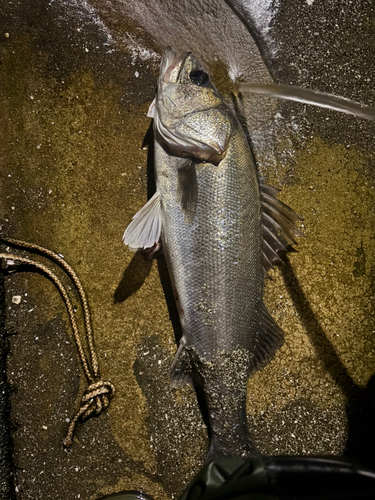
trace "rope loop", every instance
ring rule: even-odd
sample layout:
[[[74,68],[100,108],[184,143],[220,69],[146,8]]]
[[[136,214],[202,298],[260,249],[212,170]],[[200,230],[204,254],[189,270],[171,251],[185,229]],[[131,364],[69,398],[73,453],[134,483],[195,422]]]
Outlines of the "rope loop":
[[[68,292],[59,277],[48,267],[29,258],[10,253],[0,253],[0,261],[5,268],[22,264],[34,267],[43,273],[54,282],[65,302],[74,337],[80,358],[89,386],[85,391],[81,400],[81,406],[69,424],[67,433],[63,442],[64,446],[70,446],[73,442],[73,438],[75,427],[79,419],[83,421],[92,416],[98,416],[103,410],[107,409],[115,393],[115,387],[111,382],[100,380],[98,357],[95,350],[89,305],[81,282],[78,276],[69,264],[58,254],[50,250],[35,244],[6,237],[0,233],[0,240],[8,244],[38,253],[50,260],[55,261],[70,278],[78,292],[83,311],[84,321],[84,328],[90,356],[86,356],[82,343],[79,329],[74,313],[74,308]]]

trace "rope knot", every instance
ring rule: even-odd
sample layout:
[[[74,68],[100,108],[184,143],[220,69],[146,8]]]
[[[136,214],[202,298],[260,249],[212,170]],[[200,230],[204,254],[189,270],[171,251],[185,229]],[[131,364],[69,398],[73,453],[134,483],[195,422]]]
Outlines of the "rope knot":
[[[110,401],[113,397],[115,393],[115,387],[111,382],[107,381],[100,380],[96,382],[91,384],[90,384],[83,394],[81,401],[81,410],[85,408],[89,405],[87,409],[86,408],[82,414],[81,419],[85,420],[90,417],[93,412],[97,416],[110,405]]]
[[[115,386],[109,381],[100,380],[90,384],[83,394],[81,401],[81,406],[69,424],[67,433],[62,445],[66,447],[73,445],[73,437],[76,424],[80,418],[83,422],[92,416],[97,416],[109,406],[111,400],[115,394]]]

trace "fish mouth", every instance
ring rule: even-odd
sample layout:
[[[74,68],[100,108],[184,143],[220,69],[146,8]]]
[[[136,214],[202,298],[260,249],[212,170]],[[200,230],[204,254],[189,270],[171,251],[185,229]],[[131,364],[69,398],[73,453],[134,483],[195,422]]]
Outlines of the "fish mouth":
[[[186,52],[181,55],[178,54],[172,46],[168,46],[165,50],[163,54],[161,63],[160,68],[160,74],[159,78],[161,82],[168,84],[175,84],[178,82],[181,72],[184,67],[186,59],[193,53],[190,51]]]

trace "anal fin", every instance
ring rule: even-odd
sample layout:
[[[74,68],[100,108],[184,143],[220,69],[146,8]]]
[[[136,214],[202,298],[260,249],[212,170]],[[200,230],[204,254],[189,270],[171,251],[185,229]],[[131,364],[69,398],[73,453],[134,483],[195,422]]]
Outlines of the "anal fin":
[[[284,344],[284,332],[277,324],[268,311],[264,303],[262,305],[262,316],[261,327],[259,332],[258,341],[254,354],[252,372],[258,371],[267,365],[273,358],[278,349]]]

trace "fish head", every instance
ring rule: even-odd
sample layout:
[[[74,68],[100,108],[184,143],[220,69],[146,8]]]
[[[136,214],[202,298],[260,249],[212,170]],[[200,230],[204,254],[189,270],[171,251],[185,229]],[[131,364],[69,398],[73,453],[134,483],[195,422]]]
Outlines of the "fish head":
[[[149,113],[154,119],[154,129],[160,143],[172,155],[184,157],[191,157],[196,160],[218,164],[224,157],[227,151],[233,127],[233,118],[229,108],[211,81],[209,76],[191,52],[178,55],[172,47],[167,47],[164,52],[160,67],[157,94],[150,108]]]

